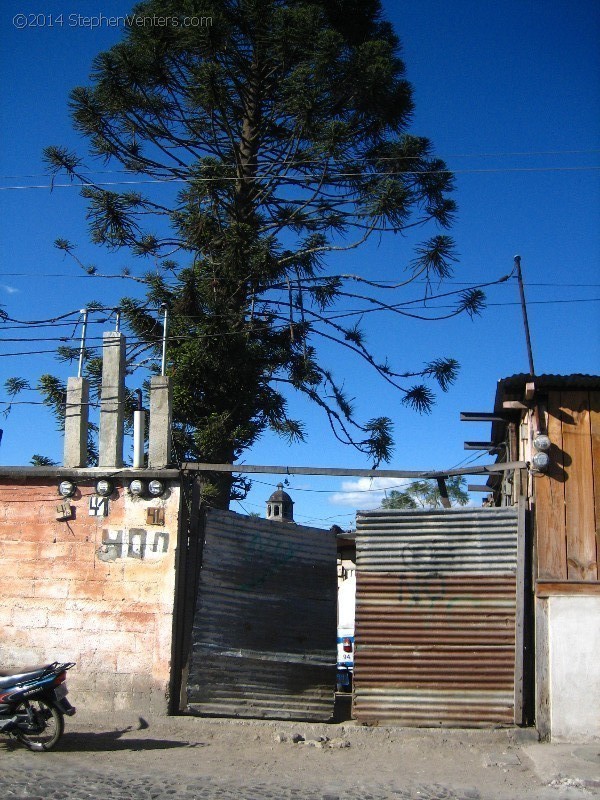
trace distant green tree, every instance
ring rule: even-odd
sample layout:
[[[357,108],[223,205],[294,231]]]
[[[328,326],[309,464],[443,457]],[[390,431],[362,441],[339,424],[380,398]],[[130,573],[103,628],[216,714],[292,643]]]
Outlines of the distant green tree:
[[[55,461],[48,457],[38,454],[32,455],[32,457],[30,462],[32,466],[41,467],[50,467],[57,466],[58,462]]]
[[[418,480],[411,482],[404,490],[391,490],[382,502],[382,507],[388,509],[402,509],[435,508],[442,507],[441,496],[437,481],[431,480]],[[446,487],[451,504],[457,506],[466,506],[469,502],[469,497],[466,488],[466,480],[459,475],[446,479]]]
[[[131,25],[120,43],[95,58],[90,85],[72,90],[71,105],[75,127],[89,142],[92,155],[129,174],[123,179],[155,186],[118,191],[94,179],[79,156],[55,145],[44,152],[52,170],[83,182],[92,242],[150,260],[153,268],[140,278],[128,270],[122,275],[143,285],[147,298],[127,297],[121,303],[124,324],[132,335],[129,362],[159,355],[162,328],[151,309],[165,303],[171,315],[167,370],[173,381],[175,445],[180,459],[231,463],[268,428],[291,441],[305,439],[305,424],[289,415],[286,393],[295,389],[324,410],[335,437],[366,454],[374,464],[389,460],[393,449],[392,422],[387,416],[360,421],[339,380],[322,360],[322,344],[336,343],[367,363],[382,379],[398,389],[404,404],[427,412],[435,401],[428,379],[446,391],[457,375],[458,363],[441,356],[415,369],[398,368],[371,353],[359,323],[347,322],[334,307],[338,300],[357,308],[427,319],[436,317],[382,296],[419,279],[430,296],[431,284],[451,275],[456,253],[447,234],[426,235],[413,260],[406,259],[393,286],[326,269],[326,254],[354,249],[371,237],[427,226],[449,227],[454,214],[453,178],[426,138],[407,133],[414,106],[395,33],[383,18],[378,0],[150,0],[135,7],[137,17],[162,16],[176,21],[166,25]],[[443,317],[478,313],[485,301],[480,290],[457,293],[455,309]],[[243,495],[246,485],[215,477],[215,502],[221,506]],[[77,260],[74,245],[60,238],[55,246]],[[212,24],[183,25],[183,17],[210,17]],[[78,263],[87,275],[97,274],[97,267]]]

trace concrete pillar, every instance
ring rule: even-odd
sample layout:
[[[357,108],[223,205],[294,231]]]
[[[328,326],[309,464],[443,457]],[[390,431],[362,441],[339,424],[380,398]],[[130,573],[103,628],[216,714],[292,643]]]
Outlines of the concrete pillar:
[[[99,448],[99,467],[123,467],[124,411],[125,344],[125,338],[120,332],[112,331],[103,333],[103,358],[100,415]]]
[[[152,376],[150,386],[150,415],[148,461],[148,466],[152,468],[163,468],[171,463],[171,424],[172,420],[171,401],[171,390],[170,379],[165,376]]]
[[[65,419],[63,463],[64,467],[73,468],[85,467],[87,460],[87,447],[89,408],[89,381],[84,378],[68,377]]]
[[[146,423],[146,411],[143,409],[137,409],[134,411],[133,430],[133,469],[139,469],[144,467],[144,454]]]

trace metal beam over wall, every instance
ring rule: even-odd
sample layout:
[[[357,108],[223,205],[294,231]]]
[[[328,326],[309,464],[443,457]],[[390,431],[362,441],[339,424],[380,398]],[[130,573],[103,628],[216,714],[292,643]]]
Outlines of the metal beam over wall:
[[[189,471],[223,473],[259,474],[306,475],[321,476],[407,478],[432,479],[463,475],[483,475],[528,468],[527,462],[521,461],[513,461],[445,470],[432,470],[428,471],[381,469],[357,469],[349,468],[273,465],[223,464],[215,464],[195,462],[184,462],[181,466],[182,471]]]

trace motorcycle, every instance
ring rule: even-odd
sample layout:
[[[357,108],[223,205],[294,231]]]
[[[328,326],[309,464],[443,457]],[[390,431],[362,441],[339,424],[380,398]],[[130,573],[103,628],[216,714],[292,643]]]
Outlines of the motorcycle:
[[[0,671],[0,733],[7,734],[33,751],[48,751],[55,747],[64,732],[64,716],[73,716],[76,712],[76,708],[70,704],[66,697],[68,693],[66,686],[67,671],[76,664],[72,663],[55,663],[29,668],[18,671]]]

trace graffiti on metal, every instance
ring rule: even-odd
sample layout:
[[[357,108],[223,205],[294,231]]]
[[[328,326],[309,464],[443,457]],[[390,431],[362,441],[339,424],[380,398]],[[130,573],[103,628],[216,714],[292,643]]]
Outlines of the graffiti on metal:
[[[103,529],[102,544],[98,550],[98,558],[103,561],[113,561],[126,558],[142,560],[159,560],[168,551],[169,541],[169,533],[161,531],[148,531],[142,528],[132,528],[128,529]]]
[[[249,560],[256,565],[261,565],[259,569],[246,581],[239,586],[242,591],[248,591],[265,585],[269,579],[276,575],[288,565],[295,558],[295,548],[289,541],[284,538],[274,544],[271,542],[267,545],[258,529],[248,541],[247,550]]]
[[[423,591],[422,584],[408,584],[399,579],[398,594],[398,601],[405,604],[434,606],[439,603],[451,606],[461,599],[448,594],[446,582],[443,576],[439,576],[436,587],[430,586],[430,591]]]

